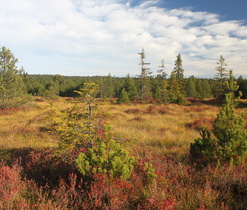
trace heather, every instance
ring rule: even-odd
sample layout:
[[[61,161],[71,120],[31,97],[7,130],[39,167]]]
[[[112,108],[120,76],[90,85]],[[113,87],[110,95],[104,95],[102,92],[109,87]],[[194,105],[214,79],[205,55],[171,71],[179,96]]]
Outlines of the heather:
[[[21,107],[9,109],[2,109],[0,116],[1,120],[0,135],[1,149],[0,153],[2,161],[0,165],[0,205],[2,209],[244,209],[247,205],[246,199],[247,189],[247,173],[245,157],[234,156],[230,161],[218,162],[210,162],[206,164],[199,164],[193,160],[190,154],[190,145],[201,135],[198,131],[204,127],[211,131],[219,110],[220,104],[210,101],[188,101],[183,105],[172,104],[146,103],[119,104],[115,102],[97,102],[99,108],[94,113],[94,124],[90,128],[93,134],[92,138],[94,146],[87,146],[91,139],[85,138],[84,142],[69,144],[75,146],[69,147],[61,145],[61,128],[52,120],[56,113],[73,108],[73,104],[67,102],[72,99],[61,98],[54,100],[49,100],[42,98],[37,98]],[[88,161],[90,168],[90,174],[86,169],[84,174],[77,163],[81,154],[81,163]],[[240,116],[247,108],[237,108],[235,113]],[[119,171],[115,170],[116,162],[121,164]],[[95,163],[93,154],[97,154],[97,160],[103,160]],[[128,173],[123,172],[128,165]],[[246,102],[242,101],[242,107],[244,107]],[[112,151],[111,155],[105,151]],[[120,155],[121,160],[117,159]]]

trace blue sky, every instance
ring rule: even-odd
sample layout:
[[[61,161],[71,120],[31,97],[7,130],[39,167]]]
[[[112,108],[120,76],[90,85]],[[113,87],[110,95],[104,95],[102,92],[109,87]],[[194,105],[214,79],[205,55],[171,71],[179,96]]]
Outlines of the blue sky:
[[[161,0],[159,4],[159,5],[163,7],[172,9],[180,7],[180,8],[187,7],[191,9],[193,11],[207,11],[213,13],[215,13],[219,15],[221,20],[243,20],[247,21],[247,13],[246,15],[247,1],[245,0]]]
[[[179,52],[182,57],[185,77],[193,75],[199,77],[212,77],[216,74],[215,67],[220,55],[224,57],[229,69],[233,69],[235,76],[243,75],[247,79],[246,67],[247,63],[247,13],[243,10],[247,9],[247,0],[144,0],[19,0],[4,0],[0,0],[0,46],[7,46],[19,60],[18,67],[23,66],[28,74],[57,74],[73,76],[83,76],[104,75],[125,76],[129,73],[132,77],[140,74],[140,57],[138,53],[144,48],[146,55],[146,59],[155,75],[160,65],[163,58],[168,76],[174,67],[174,61]]]

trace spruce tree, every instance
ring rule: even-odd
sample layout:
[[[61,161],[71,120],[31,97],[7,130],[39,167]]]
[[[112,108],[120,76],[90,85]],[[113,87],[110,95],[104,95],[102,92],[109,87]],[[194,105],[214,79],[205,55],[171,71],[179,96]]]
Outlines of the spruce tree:
[[[182,65],[182,63],[181,54],[179,54],[178,53],[177,58],[175,62],[175,66],[173,71],[176,76],[177,79],[182,89],[183,87],[184,89],[184,71]]]
[[[157,96],[161,91],[162,96],[161,96],[164,103],[167,103],[168,95],[168,82],[166,76],[167,78],[167,72],[166,74],[164,63],[164,58],[161,62],[161,66],[158,66],[161,68],[156,72],[160,73],[156,76],[158,77],[156,78],[161,80],[159,87],[160,87],[159,91],[156,92]]]
[[[126,93],[125,88],[123,88],[120,93],[119,97],[117,101],[119,104],[124,103],[130,103],[129,97],[127,91]]]
[[[169,98],[169,102],[174,103],[179,103],[179,99],[182,97],[181,88],[181,87],[176,76],[175,72],[173,71],[171,74],[169,81],[169,90],[168,94]]]
[[[138,94],[136,86],[133,79],[131,78],[129,74],[128,74],[126,78],[124,79],[124,83],[123,87],[127,93],[129,98],[129,100],[134,101],[137,97]]]
[[[184,84],[184,80],[182,64],[181,56],[179,53],[175,62],[175,66],[173,72],[172,70],[169,84],[169,101],[173,103],[178,103],[180,104],[185,102]]]
[[[208,79],[200,79],[201,81],[202,90],[201,95],[200,93],[202,99],[206,98],[213,97],[211,87],[209,83]]]
[[[234,78],[231,70],[230,72],[230,77],[229,81],[227,81],[226,85],[228,92],[225,99],[225,104],[220,109],[220,111],[214,123],[213,133],[218,140],[218,145],[219,153],[220,157],[224,160],[228,160],[236,156],[242,156],[245,152],[247,148],[247,134],[244,128],[244,120],[243,115],[237,117],[235,113],[235,108],[237,104],[235,97],[235,93],[238,89],[237,83]]]
[[[205,129],[203,129],[201,134],[201,138],[196,139],[194,143],[191,144],[190,149],[190,153],[193,159],[203,159],[208,162],[219,161],[225,161],[236,160],[236,157],[245,155],[247,150],[247,133],[244,127],[244,115],[238,116],[235,114],[235,110],[237,103],[235,96],[235,91],[239,88],[233,76],[232,71],[230,71],[230,76],[229,80],[226,84],[228,91],[225,98],[225,102],[219,110],[219,114],[214,122],[213,131],[214,137],[211,136],[210,132]]]
[[[187,79],[186,89],[185,87],[186,95],[188,97],[198,97],[198,93],[196,89],[196,83],[197,79],[193,76],[192,76]]]
[[[224,58],[221,54],[219,61],[216,64],[218,65],[215,69],[217,72],[214,78],[217,82],[216,85],[215,96],[221,99],[225,97],[224,96],[226,89],[226,83],[225,83],[227,80],[229,75],[229,71],[226,69],[227,63],[226,63]]]
[[[141,75],[139,76],[141,81],[141,100],[145,100],[146,97],[149,96],[150,86],[149,81],[150,83],[149,79],[149,75],[152,74],[152,73],[149,68],[145,67],[148,65],[150,65],[150,63],[146,63],[145,60],[146,56],[145,55],[144,50],[143,48],[141,53],[137,53],[139,54],[141,58],[141,62],[138,64],[141,65]]]

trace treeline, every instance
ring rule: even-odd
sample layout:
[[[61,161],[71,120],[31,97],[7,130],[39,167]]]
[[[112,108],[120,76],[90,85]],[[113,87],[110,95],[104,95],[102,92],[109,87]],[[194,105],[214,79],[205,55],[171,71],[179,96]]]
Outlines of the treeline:
[[[131,77],[128,75],[125,77],[114,77],[110,75],[106,76],[95,76],[91,77],[75,76],[49,75],[29,75],[25,73],[23,75],[23,79],[26,89],[27,93],[36,96],[43,96],[54,97],[58,96],[65,97],[73,97],[78,95],[73,91],[81,89],[85,83],[92,82],[96,83],[100,86],[100,90],[96,97],[100,98],[104,100],[111,98],[120,98],[121,90],[125,89],[125,91],[129,93],[130,100],[137,100],[141,98],[140,91],[141,86],[139,77]],[[216,97],[217,93],[217,81],[214,79],[198,78],[194,76],[189,77],[184,79],[185,87],[184,91],[186,97],[193,97],[201,99]],[[160,74],[156,76],[151,76],[148,78],[150,86],[150,90],[148,94],[148,97],[155,99],[161,100],[163,95],[162,90],[162,86],[164,81]],[[239,86],[239,89],[243,94],[242,98],[247,98],[247,80],[241,76],[236,80]],[[168,84],[170,78],[166,80]]]
[[[85,83],[92,82],[96,83],[100,86],[100,90],[96,97],[101,98],[104,100],[111,98],[118,98],[120,95],[122,89],[125,89],[129,94],[131,100],[138,100],[140,97],[140,91],[141,86],[139,77],[131,77],[128,75],[125,77],[114,77],[110,75],[106,76],[94,76],[90,77],[76,76],[48,75],[30,75],[26,73],[23,76],[23,80],[25,85],[27,89],[27,93],[36,96],[51,96],[72,97],[78,95],[73,91],[77,90],[79,91]],[[201,99],[214,96],[214,92],[215,82],[213,79],[203,79],[192,76],[185,80],[185,89],[186,97],[192,97],[201,98]],[[148,94],[148,97],[156,99],[162,99],[162,89],[163,79],[159,74],[155,77],[151,76],[148,78],[150,86],[150,90]],[[166,79],[168,83],[169,79]]]
[[[141,66],[140,74],[135,77],[126,76],[126,77],[105,76],[95,76],[91,77],[75,76],[49,75],[28,75],[22,67],[19,71],[16,65],[18,61],[9,49],[2,47],[0,51],[0,107],[11,107],[25,102],[28,96],[44,96],[53,99],[60,97],[73,97],[79,95],[74,91],[79,91],[83,87],[85,83],[93,82],[99,86],[99,90],[96,96],[102,100],[117,98],[119,103],[126,103],[139,100],[157,100],[164,103],[184,103],[186,97],[190,97],[202,99],[214,97],[219,98],[227,93],[226,81],[229,79],[229,70],[225,69],[227,65],[222,55],[215,69],[217,73],[213,79],[205,79],[192,76],[185,78],[182,63],[182,59],[180,54],[178,54],[172,71],[169,77],[165,71],[164,60],[161,61],[161,65],[156,74],[148,68],[149,63],[145,61],[146,57],[144,51],[139,53],[141,61],[139,65]],[[242,98],[247,98],[247,80],[240,76],[237,80],[239,86],[239,90],[243,93]]]

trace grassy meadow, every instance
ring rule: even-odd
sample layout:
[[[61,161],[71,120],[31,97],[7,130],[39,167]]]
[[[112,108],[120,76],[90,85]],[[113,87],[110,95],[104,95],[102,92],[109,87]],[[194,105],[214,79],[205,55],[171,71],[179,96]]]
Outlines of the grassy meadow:
[[[246,163],[239,166],[226,165],[198,168],[190,161],[189,154],[190,143],[200,136],[199,131],[203,126],[211,129],[218,112],[218,105],[210,103],[210,101],[198,102],[192,102],[188,101],[186,105],[147,103],[118,104],[107,102],[99,102],[95,114],[96,118],[111,124],[117,142],[124,142],[123,146],[139,161],[131,179],[126,181],[116,180],[103,182],[104,177],[98,176],[86,191],[85,185],[80,184],[80,175],[72,163],[77,153],[71,151],[61,154],[55,152],[59,139],[57,135],[53,135],[48,128],[51,122],[50,114],[52,110],[63,110],[67,105],[65,97],[53,101],[42,98],[37,98],[20,108],[4,109],[0,110],[0,154],[2,161],[0,165],[0,208],[5,209],[245,209],[247,205],[247,172]],[[149,183],[145,173],[145,162],[152,164],[155,171],[155,183]],[[237,109],[238,113],[247,112],[247,106]]]

